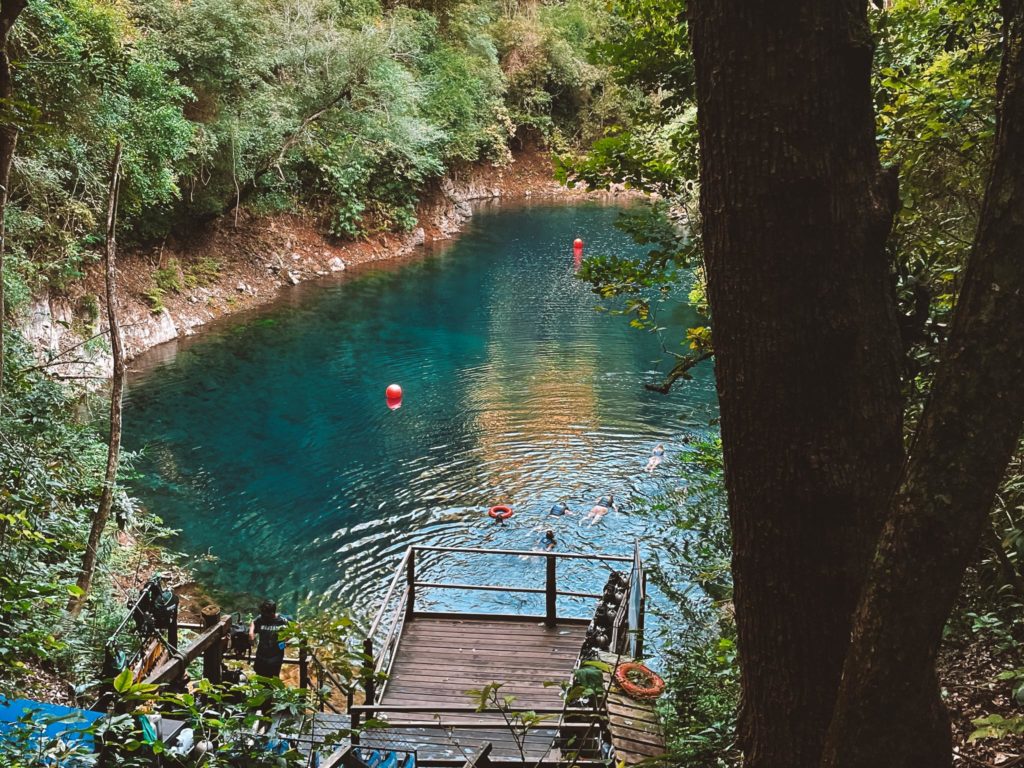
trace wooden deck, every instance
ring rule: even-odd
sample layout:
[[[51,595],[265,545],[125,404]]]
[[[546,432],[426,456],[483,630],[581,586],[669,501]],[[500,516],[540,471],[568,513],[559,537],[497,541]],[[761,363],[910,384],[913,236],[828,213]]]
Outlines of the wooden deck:
[[[611,679],[610,675],[605,673],[605,684],[609,686],[606,704],[608,719],[608,729],[615,754],[615,762],[630,766],[652,758],[665,755],[666,749],[664,735],[652,701],[640,701],[625,695]],[[602,653],[602,660],[612,665],[616,663],[615,655]]]
[[[471,689],[480,689],[492,682],[503,683],[500,695],[516,697],[511,708],[527,710],[559,710],[563,704],[558,685],[545,687],[544,682],[562,683],[571,677],[585,634],[586,622],[560,620],[553,628],[538,620],[506,620],[482,617],[440,618],[418,615],[405,623],[387,681],[377,699],[381,710],[375,717],[396,725],[385,732],[364,734],[361,744],[386,746],[400,739],[415,743],[419,760],[448,759],[474,751],[487,742],[493,743],[492,761],[521,761],[522,756],[502,713],[448,713],[440,716],[451,728],[400,727],[404,723],[422,723],[436,719],[433,714],[387,711],[388,707],[422,707],[425,703],[436,709],[476,707],[478,700],[466,692]],[[559,759],[558,750],[550,751],[558,735],[557,729],[537,726],[527,733],[524,747],[529,761]],[[552,726],[559,721],[557,715],[552,716]]]

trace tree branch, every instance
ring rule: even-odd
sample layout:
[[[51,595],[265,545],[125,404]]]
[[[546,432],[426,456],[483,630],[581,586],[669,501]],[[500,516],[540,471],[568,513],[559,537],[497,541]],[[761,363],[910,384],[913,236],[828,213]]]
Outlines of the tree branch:
[[[668,394],[675,382],[681,378],[688,380],[693,378],[689,374],[690,370],[701,362],[714,356],[713,350],[684,356],[680,359],[673,368],[660,383],[648,383],[644,385],[647,390],[657,392],[661,394]]]

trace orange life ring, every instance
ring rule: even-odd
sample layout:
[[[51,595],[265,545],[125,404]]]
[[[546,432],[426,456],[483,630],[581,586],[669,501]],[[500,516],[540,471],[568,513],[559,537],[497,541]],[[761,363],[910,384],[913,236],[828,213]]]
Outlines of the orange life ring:
[[[637,662],[628,662],[617,666],[614,675],[615,679],[621,689],[629,696],[639,699],[653,699],[661,695],[665,689],[665,683],[659,676],[644,665]],[[646,678],[647,682],[642,685],[631,680],[629,676],[630,671]]]
[[[513,511],[511,507],[507,505],[495,505],[488,510],[488,515],[493,519],[500,522],[508,519],[513,515]]]

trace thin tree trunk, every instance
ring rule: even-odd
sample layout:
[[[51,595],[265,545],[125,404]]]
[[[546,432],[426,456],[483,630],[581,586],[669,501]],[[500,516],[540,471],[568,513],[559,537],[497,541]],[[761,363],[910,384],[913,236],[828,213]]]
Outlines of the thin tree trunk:
[[[6,246],[6,209],[9,196],[9,181],[18,135],[18,127],[13,121],[13,83],[8,50],[9,34],[18,17],[26,6],[28,0],[3,0],[0,4],[0,107],[6,115],[0,130],[0,405],[3,401],[5,361],[6,299],[3,277],[4,271],[4,257]]]
[[[701,162],[701,206],[729,509],[734,544],[733,569],[743,699],[738,732],[747,767],[756,768],[817,768],[849,643],[852,616],[903,457],[899,338],[885,247],[896,204],[895,179],[879,167],[870,81],[872,50],[865,3],[854,1],[689,0],[687,9],[695,55]]]
[[[77,616],[88,597],[96,565],[100,541],[110,515],[119,461],[121,434],[122,400],[125,368],[122,339],[117,317],[116,282],[116,222],[120,184],[120,171],[122,147],[119,142],[115,149],[108,199],[108,206],[106,226],[105,273],[107,306],[113,364],[113,370],[110,409],[110,431],[107,462],[103,486],[97,510],[93,518],[77,584],[80,593],[69,602],[68,611],[73,616]]]
[[[856,612],[852,642],[823,764],[827,768],[932,768],[952,765],[949,729],[937,736],[915,727],[924,711],[943,709],[935,680],[934,666],[943,628],[959,590],[963,574],[973,557],[1006,466],[1019,441],[1024,415],[1024,265],[1020,254],[1024,235],[1024,5],[1018,0],[1004,0],[1004,52],[998,88],[997,128],[992,169],[977,232],[949,340],[911,448],[862,600]]]

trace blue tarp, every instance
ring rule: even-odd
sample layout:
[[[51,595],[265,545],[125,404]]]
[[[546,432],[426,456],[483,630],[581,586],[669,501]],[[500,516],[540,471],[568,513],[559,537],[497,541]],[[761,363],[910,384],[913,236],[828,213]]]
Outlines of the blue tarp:
[[[103,717],[103,713],[23,699],[9,699],[0,695],[0,740],[19,728],[18,723],[29,717],[32,723],[41,726],[45,725],[43,736],[48,740],[59,736],[69,743],[73,742],[92,750],[94,742],[91,734],[83,732],[97,720]]]

